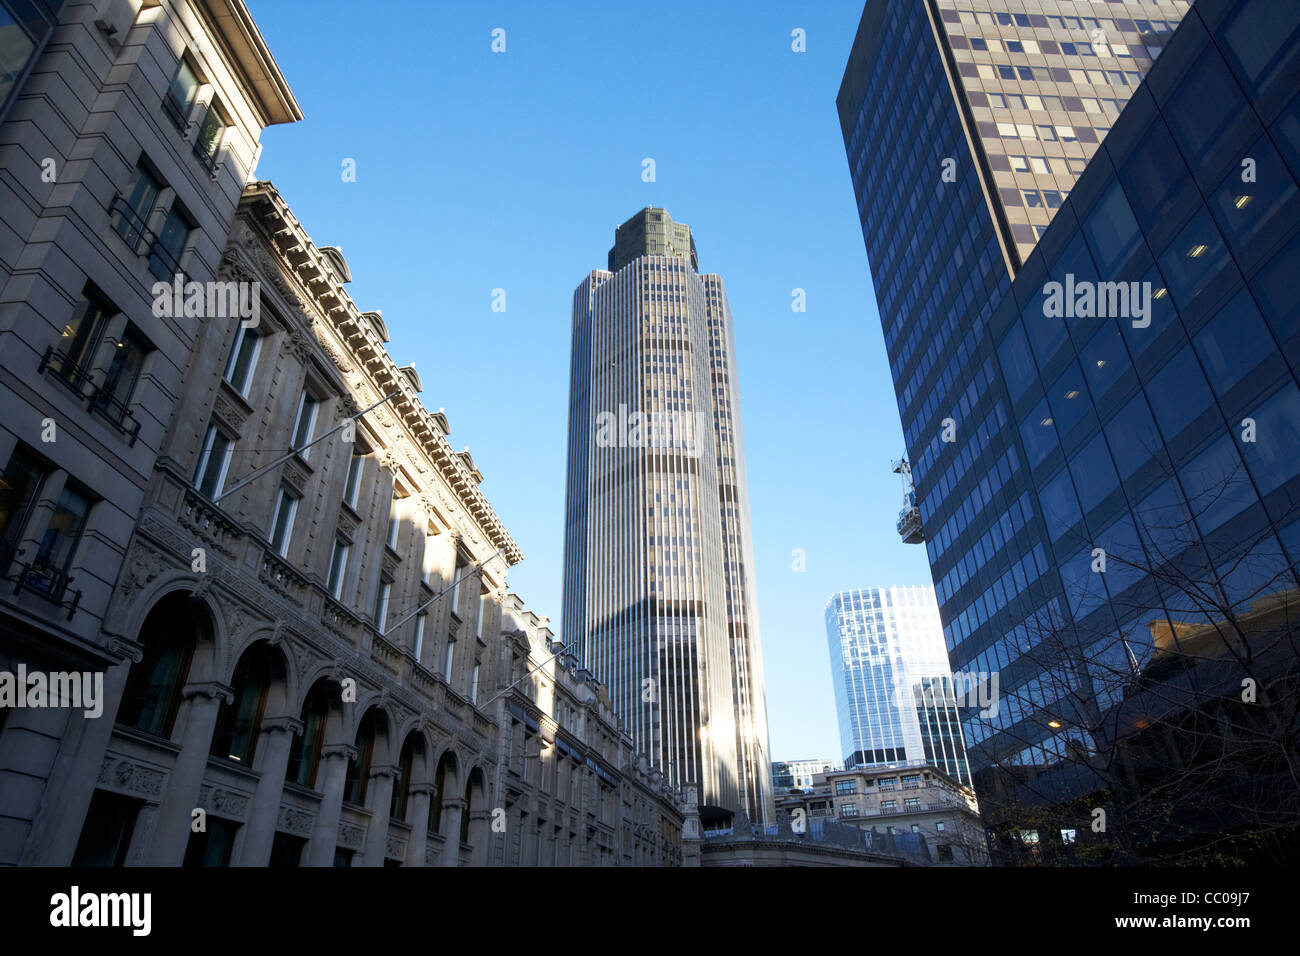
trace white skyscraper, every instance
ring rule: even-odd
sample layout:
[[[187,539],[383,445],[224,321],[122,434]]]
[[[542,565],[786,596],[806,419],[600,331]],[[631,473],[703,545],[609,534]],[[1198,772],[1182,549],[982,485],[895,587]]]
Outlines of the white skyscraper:
[[[966,785],[970,780],[941,624],[933,587],[905,586],[841,591],[828,600],[825,617],[845,767],[885,765],[914,760],[932,763]]]

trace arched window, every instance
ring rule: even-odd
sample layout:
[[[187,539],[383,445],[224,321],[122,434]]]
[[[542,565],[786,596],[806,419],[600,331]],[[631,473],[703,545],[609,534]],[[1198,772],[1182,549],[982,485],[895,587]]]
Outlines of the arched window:
[[[304,702],[301,715],[303,734],[294,737],[286,770],[286,780],[308,788],[314,788],[326,731],[329,709],[328,688],[323,681],[313,687]]]
[[[419,738],[412,734],[408,736],[403,746],[399,761],[399,777],[394,783],[390,813],[390,818],[405,821],[409,798],[414,760],[418,747]]]
[[[231,703],[222,702],[211,747],[211,755],[237,761],[250,767],[253,763],[261,722],[271,681],[271,671],[264,645],[249,649],[241,659],[232,678],[234,697]]]
[[[447,757],[445,754],[439,761],[435,773],[433,798],[430,802],[428,828],[430,833],[440,833],[441,820],[446,777]]]
[[[132,665],[117,718],[118,722],[160,737],[169,737],[180,705],[182,690],[188,679],[190,665],[200,626],[186,594],[176,593],[165,597],[151,610],[141,629],[139,640],[144,648],[142,660]]]
[[[362,719],[355,738],[356,758],[349,761],[344,794],[345,801],[364,806],[369,781],[376,731],[376,719],[374,710],[370,710]]]

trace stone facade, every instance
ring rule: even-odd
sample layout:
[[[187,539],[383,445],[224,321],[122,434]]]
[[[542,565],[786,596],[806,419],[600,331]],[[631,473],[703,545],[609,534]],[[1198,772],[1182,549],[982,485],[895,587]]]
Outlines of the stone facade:
[[[482,477],[468,453],[452,451],[447,417],[422,406],[420,375],[390,358],[382,315],[359,310],[344,288],[352,276],[338,248],[316,246],[272,185],[253,181],[261,127],[302,116],[241,0],[155,5],[69,4],[2,126],[4,229],[0,251],[0,382],[7,416],[0,426],[0,537],[7,587],[0,591],[0,671],[101,673],[100,716],[65,707],[0,708],[0,863],[51,865],[470,865],[544,863],[542,818],[563,829],[566,864],[680,864],[685,810],[676,795],[630,760],[631,747],[598,683],[549,657],[549,631],[506,590],[505,571],[524,557],[478,488]],[[512,769],[514,729],[531,721],[551,749],[531,765],[538,782],[568,779],[579,800],[542,792]],[[172,311],[166,289],[174,274],[210,293]],[[214,288],[257,309],[212,309]],[[53,154],[56,181],[41,185],[41,156]]]
[[[906,838],[909,834],[920,837],[919,848],[933,864],[945,865],[985,865],[988,861],[987,844],[973,791],[934,766],[919,760],[887,767],[859,768],[814,775],[812,788],[777,796],[778,817],[789,823],[800,813],[805,826],[829,822],[862,828],[880,836]]]

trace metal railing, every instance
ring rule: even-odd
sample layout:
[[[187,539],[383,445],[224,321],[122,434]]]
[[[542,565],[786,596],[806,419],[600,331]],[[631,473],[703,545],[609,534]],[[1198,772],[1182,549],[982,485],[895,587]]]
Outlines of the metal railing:
[[[55,377],[86,402],[89,411],[99,414],[126,437],[129,445],[133,446],[139,434],[140,422],[126,405],[109,392],[105,387],[94,385],[92,372],[72,359],[67,353],[50,346],[46,351],[38,368],[38,375],[48,369],[54,373]]]

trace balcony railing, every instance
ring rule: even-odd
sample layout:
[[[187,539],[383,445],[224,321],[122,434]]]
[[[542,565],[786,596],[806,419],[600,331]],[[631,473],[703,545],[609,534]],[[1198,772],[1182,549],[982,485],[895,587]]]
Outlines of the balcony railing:
[[[115,230],[133,251],[138,253],[146,240],[151,244],[154,240],[153,234],[140,214],[120,192],[114,198],[109,207],[109,212],[119,217]]]
[[[126,405],[104,388],[97,388],[90,398],[90,409],[102,416],[125,436],[129,446],[133,446],[140,432],[140,422]]]
[[[14,573],[5,576],[14,582],[13,594],[17,596],[21,591],[26,590],[39,595],[57,606],[67,609],[67,619],[71,620],[74,616],[82,595],[82,591],[68,587],[72,579],[66,570],[56,567],[38,559],[31,562],[16,561]]]
[[[46,351],[38,368],[38,374],[44,373],[47,368],[54,374],[55,378],[66,386],[85,402],[91,411],[99,414],[126,437],[129,445],[134,445],[140,429],[140,423],[128,407],[105,389],[94,385],[91,371],[73,360],[68,354],[51,346]]]

